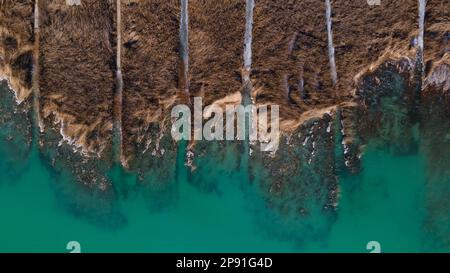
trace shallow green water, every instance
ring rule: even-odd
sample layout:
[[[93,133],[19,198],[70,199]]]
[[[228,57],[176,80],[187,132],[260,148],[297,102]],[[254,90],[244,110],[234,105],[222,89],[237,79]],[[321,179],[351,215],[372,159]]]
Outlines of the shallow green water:
[[[383,252],[449,251],[449,249],[430,246],[429,233],[424,226],[424,220],[427,214],[425,194],[426,190],[426,161],[420,153],[403,156],[397,156],[372,148],[368,148],[363,159],[363,172],[356,176],[344,176],[340,178],[341,196],[336,221],[331,224],[329,233],[319,238],[311,236],[303,227],[301,220],[294,224],[270,213],[256,191],[248,183],[244,163],[241,170],[231,175],[221,175],[208,174],[208,179],[216,180],[220,193],[205,193],[187,182],[187,171],[181,167],[178,174],[178,188],[173,206],[160,212],[149,211],[143,196],[137,189],[133,194],[121,195],[118,201],[121,212],[126,217],[126,224],[118,229],[97,225],[71,213],[58,200],[65,198],[55,188],[54,174],[50,172],[35,148],[27,160],[25,169],[13,169],[2,160],[8,157],[7,143],[0,141],[0,252],[69,252],[66,248],[68,241],[79,241],[82,252],[309,252],[368,252],[365,247],[369,241],[379,241]],[[111,173],[115,182],[133,186],[133,177],[117,171]],[[319,213],[311,216],[310,222],[321,222],[323,216]],[[181,152],[177,163],[182,167],[184,159]],[[204,169],[214,170],[217,166],[208,166]],[[226,161],[221,169],[226,169]]]
[[[20,175],[17,180],[13,177],[1,178],[15,180],[12,184],[2,183],[0,190],[0,214],[2,219],[0,229],[0,251],[63,252],[68,241],[80,241],[83,251],[91,252],[104,251],[110,252],[123,251],[165,252],[180,251],[231,251],[281,252],[300,251],[347,251],[366,252],[366,243],[373,240],[380,242],[383,251],[423,251],[423,234],[425,166],[421,156],[393,157],[377,151],[367,152],[364,162],[364,172],[359,176],[341,180],[342,187],[342,196],[337,221],[333,225],[329,236],[318,240],[304,237],[301,243],[285,239],[282,232],[293,232],[278,221],[261,224],[266,209],[262,202],[253,196],[247,196],[241,186],[241,181],[220,181],[221,195],[202,193],[187,183],[182,173],[179,178],[179,191],[177,204],[168,211],[157,213],[148,211],[140,195],[121,200],[122,209],[127,219],[126,226],[115,231],[89,223],[66,212],[63,207],[58,206],[49,173],[43,166],[35,151],[32,155],[25,173]]]

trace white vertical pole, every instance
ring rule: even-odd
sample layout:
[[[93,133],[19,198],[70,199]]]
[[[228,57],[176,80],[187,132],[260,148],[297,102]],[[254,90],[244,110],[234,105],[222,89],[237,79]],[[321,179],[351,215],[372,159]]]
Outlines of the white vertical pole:
[[[329,58],[331,74],[333,85],[336,85],[338,79],[337,75],[335,59],[335,49],[333,44],[332,23],[331,17],[332,11],[331,3],[330,0],[325,0],[326,10],[326,20],[328,38],[328,42]]]

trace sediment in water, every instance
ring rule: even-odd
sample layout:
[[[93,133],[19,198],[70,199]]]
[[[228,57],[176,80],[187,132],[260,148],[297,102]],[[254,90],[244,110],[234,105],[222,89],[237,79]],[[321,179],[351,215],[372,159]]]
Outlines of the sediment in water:
[[[242,101],[243,80],[241,73],[244,67],[244,41],[246,21],[246,2],[236,0],[219,3],[201,0],[189,2],[190,23],[189,28],[190,68],[189,72],[190,80],[189,92],[191,97],[201,97],[204,107],[213,105],[224,110],[226,105],[240,105]],[[194,140],[190,143],[189,150],[191,156],[188,161],[190,172],[190,182],[206,191],[213,191],[217,186],[217,176],[212,174],[209,168],[210,164],[204,164],[208,161],[220,163],[230,157],[234,158],[229,166],[235,171],[239,164],[239,143],[230,141],[218,141]],[[204,116],[202,121],[204,125],[212,116]]]
[[[180,40],[180,1],[153,0],[151,1],[122,1],[122,68],[124,85],[123,94],[123,117],[122,121],[123,139],[123,151],[121,161],[126,170],[137,173],[138,181],[143,187],[148,204],[152,210],[156,210],[173,205],[176,195],[176,169],[177,143],[171,138],[171,108],[180,103],[187,103],[186,98],[179,81],[183,81],[179,69],[182,59],[179,52]]]
[[[448,234],[450,234],[449,221],[449,206],[448,197],[450,193],[450,172],[448,166],[450,151],[450,124],[449,120],[450,112],[450,45],[448,36],[450,32],[450,11],[444,8],[448,3],[444,0],[428,2],[426,9],[426,28],[424,32],[424,60],[425,66],[422,90],[420,111],[421,115],[420,134],[422,142],[420,149],[425,154],[427,162],[426,207],[426,214],[424,226],[427,233],[434,240],[427,245],[431,249],[450,250],[450,242]]]
[[[427,182],[425,186],[426,214],[424,225],[428,238],[432,238],[426,246],[430,249],[439,249],[450,250],[450,240],[448,236],[450,229],[448,224],[450,220],[448,212],[450,208],[448,201],[448,197],[450,193],[450,171],[448,165],[450,161],[450,123],[448,118],[450,114],[450,93],[442,93],[442,86],[430,86],[423,91],[428,94],[422,99],[420,132],[421,140],[421,150],[425,155],[427,162]]]
[[[12,90],[9,89],[5,81],[0,81],[0,142],[2,162],[1,161],[2,168],[0,176],[0,184],[13,183],[22,175],[27,165],[27,160],[31,151],[32,135],[33,129],[32,131],[31,101],[27,100],[18,105],[15,103],[15,96]]]
[[[41,133],[40,146],[41,155],[53,171],[58,196],[64,196],[65,206],[75,214],[82,216],[93,222],[101,224],[119,226],[124,224],[117,210],[116,197],[112,182],[105,174],[112,165],[113,155],[114,94],[116,89],[116,44],[114,19],[116,14],[114,4],[106,1],[83,1],[82,5],[70,6],[63,1],[50,0],[40,2],[40,41],[39,45],[40,73],[39,81],[40,93],[40,114],[45,130]]]
[[[1,150],[2,156],[2,164],[5,168],[0,176],[0,184],[7,183],[13,183],[23,172],[26,167],[28,155],[30,154],[33,135],[32,124],[32,77],[34,62],[33,54],[35,37],[33,29],[33,1],[8,1],[0,2],[0,139],[1,145],[5,150]]]

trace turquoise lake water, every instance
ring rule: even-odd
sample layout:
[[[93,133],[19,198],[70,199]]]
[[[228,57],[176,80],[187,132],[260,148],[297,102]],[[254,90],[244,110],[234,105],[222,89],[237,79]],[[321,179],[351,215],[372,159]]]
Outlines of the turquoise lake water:
[[[430,232],[424,225],[426,216],[431,212],[426,210],[427,164],[423,155],[419,152],[402,156],[395,156],[385,151],[368,147],[363,158],[362,171],[358,176],[340,176],[341,196],[335,222],[331,223],[329,233],[319,238],[310,235],[304,228],[301,218],[297,223],[286,222],[279,216],[271,215],[255,189],[248,183],[244,164],[241,171],[229,176],[211,174],[208,179],[215,179],[221,194],[203,192],[188,183],[187,171],[181,167],[177,175],[178,186],[174,205],[161,212],[150,211],[139,191],[120,197],[118,201],[121,212],[126,218],[126,224],[118,228],[110,228],[92,223],[68,211],[60,201],[63,197],[55,188],[54,176],[40,157],[37,147],[33,149],[23,168],[13,169],[1,159],[8,158],[7,142],[0,142],[0,252],[69,252],[66,248],[68,241],[78,241],[83,252],[370,252],[365,248],[369,241],[378,241],[383,252],[449,251],[450,249],[432,244]],[[132,176],[123,175],[120,171],[112,172],[114,183],[135,184]],[[323,215],[311,215],[308,223],[321,222]],[[183,149],[180,149],[178,164],[184,164]],[[216,166],[205,168],[215,170]]]

